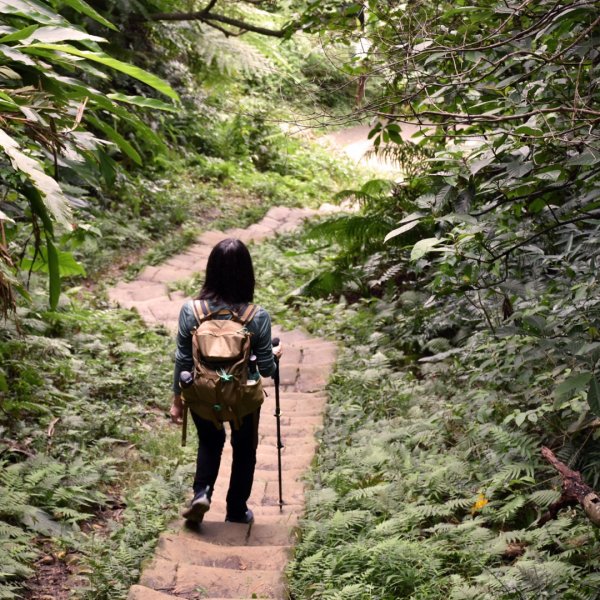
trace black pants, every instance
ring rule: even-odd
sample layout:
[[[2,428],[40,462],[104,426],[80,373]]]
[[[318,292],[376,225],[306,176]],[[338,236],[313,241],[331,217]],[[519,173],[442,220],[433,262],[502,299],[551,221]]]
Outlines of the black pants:
[[[229,487],[227,495],[227,515],[233,518],[243,518],[247,509],[247,501],[250,495],[252,487],[256,462],[256,453],[258,442],[258,429],[260,409],[241,419],[240,429],[231,428],[231,443],[233,452],[232,465]],[[212,422],[202,418],[190,411],[198,433],[199,442],[195,477],[193,487],[195,494],[204,490],[207,485],[211,488],[208,496],[212,496],[220,465],[222,453],[226,437],[225,428],[218,429]]]

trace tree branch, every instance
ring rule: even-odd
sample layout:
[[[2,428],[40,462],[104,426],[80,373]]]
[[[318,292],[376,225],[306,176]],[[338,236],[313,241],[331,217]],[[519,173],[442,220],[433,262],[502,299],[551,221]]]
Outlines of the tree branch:
[[[538,525],[543,525],[548,521],[555,518],[561,508],[581,504],[587,516],[593,524],[600,527],[600,497],[591,487],[584,483],[580,473],[571,469],[559,460],[549,448],[543,447],[541,451],[542,455],[560,474],[562,478],[562,493],[560,499],[549,507],[547,512],[539,520]]]
[[[238,28],[240,33],[249,32],[257,33],[266,36],[282,38],[289,34],[289,28],[275,30],[248,23],[244,21],[223,15],[209,12],[216,2],[212,0],[207,7],[201,11],[184,13],[155,13],[144,16],[140,16],[138,20],[145,21],[200,21],[205,23],[210,26],[218,28],[214,23],[220,23]]]

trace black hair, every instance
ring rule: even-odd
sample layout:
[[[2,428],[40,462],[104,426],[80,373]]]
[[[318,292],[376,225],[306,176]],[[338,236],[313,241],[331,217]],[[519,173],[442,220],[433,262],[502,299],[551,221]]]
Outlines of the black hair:
[[[228,238],[215,245],[210,254],[207,262],[205,280],[198,297],[215,303],[234,304],[248,303],[252,302],[254,297],[255,279],[251,256],[246,246],[242,241],[232,238]]]

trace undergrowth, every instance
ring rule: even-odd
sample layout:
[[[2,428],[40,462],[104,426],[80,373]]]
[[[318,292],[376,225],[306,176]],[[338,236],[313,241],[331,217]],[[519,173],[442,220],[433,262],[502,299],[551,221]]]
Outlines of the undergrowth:
[[[337,313],[344,350],[329,388],[330,401],[317,459],[311,472],[306,516],[300,526],[300,539],[288,571],[292,598],[393,600],[398,598],[467,600],[598,598],[600,536],[579,508],[561,511],[558,518],[539,526],[538,520],[560,495],[560,478],[540,457],[540,446],[553,440],[560,422],[570,423],[572,409],[584,412],[582,393],[571,386],[569,394],[560,390],[554,408],[539,409],[538,396],[553,393],[555,378],[564,373],[550,360],[539,360],[535,337],[517,334],[496,340],[488,330],[475,331],[455,349],[439,333],[442,323],[453,321],[449,303],[442,314],[405,293],[405,303],[372,299],[356,314]],[[592,430],[572,439],[571,457],[563,451],[560,458],[591,467],[593,452]],[[416,341],[422,360],[410,358]],[[588,469],[587,476],[593,482],[593,471]]]
[[[139,565],[170,518],[182,497],[184,472],[179,467],[184,455],[177,447],[176,434],[165,431],[166,392],[171,376],[171,339],[162,328],[147,329],[133,312],[109,310],[92,297],[67,301],[58,312],[49,312],[37,303],[20,311],[17,329],[3,328],[0,339],[2,412],[0,416],[0,545],[4,549],[0,593],[3,598],[19,597],[20,579],[31,575],[33,563],[37,556],[36,538],[54,540],[56,559],[68,561],[80,597],[109,598],[123,596],[131,583],[137,579]]]

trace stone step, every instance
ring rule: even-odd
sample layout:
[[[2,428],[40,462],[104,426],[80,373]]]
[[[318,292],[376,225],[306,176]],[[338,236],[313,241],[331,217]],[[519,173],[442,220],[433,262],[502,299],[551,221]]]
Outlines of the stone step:
[[[283,570],[289,557],[290,547],[284,546],[216,546],[200,539],[196,540],[181,537],[177,534],[163,534],[160,539],[156,551],[157,557],[171,562],[182,563],[235,570]]]
[[[281,510],[278,505],[278,497],[274,498],[275,503],[262,505],[257,502],[251,497],[247,503],[254,513],[256,523],[294,527],[297,523],[299,516],[303,510],[303,504],[299,503],[293,503],[291,497],[287,494],[287,490],[284,483],[283,490],[283,496],[284,504]],[[205,517],[206,522],[210,521],[215,522],[224,522],[226,513],[226,503],[224,497],[212,502],[211,508]]]
[[[258,522],[251,526],[243,524],[231,523],[220,521],[210,521],[210,511],[199,528],[184,526],[183,520],[176,521],[174,527],[182,532],[179,534],[189,539],[200,539],[209,543],[222,546],[239,546],[243,545],[254,546],[266,545],[271,546],[289,546],[293,537],[292,528],[279,524],[265,524]]]
[[[268,216],[266,216],[258,223],[261,225],[270,229],[274,231],[276,231],[279,226],[280,226],[281,222],[278,220]]]
[[[284,503],[280,514],[278,502],[276,499],[272,504],[261,506],[249,500],[249,504],[254,514],[254,524],[285,527],[291,530],[297,526],[299,520],[303,510],[303,506],[297,503],[293,504],[286,504],[286,493],[284,488]],[[224,500],[220,507],[214,510],[211,508],[204,518],[204,522],[221,523],[226,523],[225,518],[226,512]],[[264,511],[270,511],[266,515]]]
[[[320,428],[317,423],[316,425],[302,427],[300,426],[282,426],[280,431],[282,438],[288,438],[295,439],[314,435]],[[277,428],[275,424],[270,424],[267,426],[261,426],[259,433],[260,438],[265,437],[271,437],[275,438],[277,434]]]
[[[280,207],[271,207],[266,214],[266,218],[267,217],[274,219],[280,222],[282,222],[289,216],[292,211],[292,209],[288,207],[278,206]]]
[[[246,571],[190,565],[183,563],[178,566],[174,592],[185,596],[197,592],[200,587],[207,594],[224,598],[284,598],[285,592],[282,574],[279,570],[261,570],[255,569]]]
[[[108,295],[110,300],[120,304],[124,301],[132,302],[143,301],[164,296],[166,292],[165,286],[161,283],[150,281],[135,281],[133,282],[121,282],[114,287],[108,290]]]
[[[272,327],[272,337],[279,337],[286,346],[292,346],[299,342],[305,342],[311,339],[310,335],[305,332],[300,330],[286,331],[280,326],[276,325]]]
[[[307,402],[299,407],[296,402],[288,399],[287,393],[281,395],[280,402],[280,416],[283,418],[293,415],[295,417],[320,417],[323,413],[326,402],[322,400]],[[261,410],[261,428],[263,423],[271,421],[275,424],[275,402],[268,397],[264,403]],[[273,388],[268,388],[267,391],[269,394],[274,396]]]
[[[174,596],[163,592],[157,591],[149,587],[142,585],[133,585],[130,589],[126,600],[172,600],[174,599],[181,600],[181,596]]]
[[[178,319],[181,306],[181,302],[166,299],[156,301],[148,305],[149,310],[154,316],[156,320],[160,322]]]
[[[195,255],[188,254],[186,255],[177,255],[170,258],[169,260],[162,264],[163,267],[185,273],[185,277],[183,279],[189,279],[199,272],[203,271],[206,265],[206,259],[199,258]]]
[[[303,453],[299,453],[291,451],[291,453],[286,453],[287,447],[282,450],[282,469],[306,470],[312,462],[314,458],[314,452]],[[270,470],[277,471],[278,467],[276,459],[275,462],[270,454],[262,452],[260,445],[257,455],[257,468],[264,470]]]
[[[209,251],[217,244],[227,238],[230,237],[227,232],[225,232],[214,230],[204,232],[198,239],[196,243],[209,247]]]
[[[289,451],[285,454],[300,452],[301,453],[314,452],[317,446],[317,442],[313,439],[307,438],[306,437],[292,438],[287,444],[282,433],[282,441],[284,445],[283,451]],[[272,446],[273,448],[277,448],[277,437],[274,435],[262,435],[259,430],[259,448],[262,446]]]
[[[277,470],[261,470],[255,470],[254,480],[255,484],[279,480]],[[284,482],[302,482],[305,471],[302,469],[284,469],[282,464],[282,478]],[[220,472],[225,475],[229,473],[230,465],[222,464]]]
[[[177,256],[184,257],[195,257],[196,260],[204,258],[204,260],[208,258],[212,250],[213,245],[204,244],[204,243],[197,241],[186,249],[182,254]]]
[[[327,398],[321,391],[315,392],[304,392],[288,391],[284,392],[280,391],[280,403],[286,402],[290,406],[296,408],[296,406],[301,407],[307,407],[321,409],[326,404]],[[274,392],[272,379],[263,380],[263,387],[268,387],[267,393],[268,393],[265,403],[270,400],[274,402]]]
[[[288,332],[276,326],[272,334],[281,338],[285,348],[280,367],[281,438],[285,447],[281,450],[284,506],[279,508],[276,423],[273,379],[262,379],[268,395],[262,410],[254,488],[248,503],[256,515],[253,525],[225,523],[227,489],[231,465],[231,445],[226,444],[212,505],[201,525],[187,527],[181,519],[172,524],[176,531],[161,535],[155,559],[144,571],[139,585],[132,586],[127,600],[171,600],[175,598],[217,600],[248,600],[252,598],[286,598],[282,575],[295,535],[297,521],[304,513],[304,473],[313,460],[317,446],[313,436],[322,426],[326,397],[323,391],[337,355],[337,346],[331,342],[311,338],[306,332],[298,330]],[[185,298],[182,292],[168,292],[168,283],[188,279],[205,269],[207,259],[214,245],[227,237],[236,237],[246,242],[257,241],[300,226],[305,219],[317,212],[313,210],[272,207],[261,221],[245,230],[207,231],[182,253],[172,256],[159,267],[146,267],[135,282],[123,283],[108,291],[111,300],[129,308],[135,308],[148,324],[161,323],[172,332],[176,331],[178,313]],[[190,424],[189,435],[195,437],[194,427]]]

